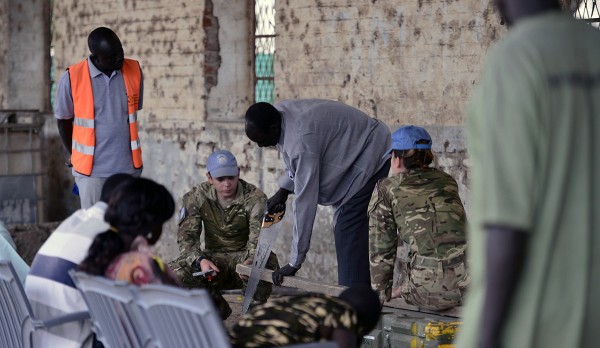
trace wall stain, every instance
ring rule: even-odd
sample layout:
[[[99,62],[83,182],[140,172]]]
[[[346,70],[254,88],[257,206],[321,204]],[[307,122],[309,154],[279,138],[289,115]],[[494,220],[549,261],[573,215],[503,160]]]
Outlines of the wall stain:
[[[402,12],[398,18],[398,26],[401,27],[403,26],[405,18],[403,13]]]
[[[219,19],[213,15],[213,4],[212,0],[206,0],[203,18],[203,28],[205,32],[205,37],[203,41],[204,47],[204,62],[205,85],[206,95],[210,94],[210,90],[218,84],[218,71],[221,65],[220,47],[219,38]],[[169,53],[172,49],[172,40],[169,51]]]
[[[473,19],[469,21],[467,26],[469,30],[473,31],[475,27],[476,23],[476,21],[477,20]]]
[[[421,29],[419,28],[414,28],[413,33],[413,35],[416,41],[417,40],[420,38],[421,34]]]

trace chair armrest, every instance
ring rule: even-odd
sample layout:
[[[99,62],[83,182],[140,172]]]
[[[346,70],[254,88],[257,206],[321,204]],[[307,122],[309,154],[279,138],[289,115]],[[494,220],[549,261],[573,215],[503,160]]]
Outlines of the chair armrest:
[[[88,319],[90,318],[89,312],[85,311],[78,312],[72,313],[57,317],[48,319],[43,321],[39,320],[35,320],[33,323],[36,328],[48,328],[60,325],[67,323],[72,322]]]

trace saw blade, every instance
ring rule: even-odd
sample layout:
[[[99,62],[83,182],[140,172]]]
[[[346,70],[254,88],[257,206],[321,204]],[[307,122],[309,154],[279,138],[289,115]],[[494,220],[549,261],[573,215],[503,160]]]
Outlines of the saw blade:
[[[282,224],[277,224],[281,219],[283,214],[280,216],[276,216],[273,222],[273,216],[265,216],[263,222],[263,226],[268,226],[261,229],[255,253],[253,260],[251,272],[248,281],[242,307],[242,313],[246,313],[253,298],[260,280],[260,276],[265,267],[273,245],[277,238]]]

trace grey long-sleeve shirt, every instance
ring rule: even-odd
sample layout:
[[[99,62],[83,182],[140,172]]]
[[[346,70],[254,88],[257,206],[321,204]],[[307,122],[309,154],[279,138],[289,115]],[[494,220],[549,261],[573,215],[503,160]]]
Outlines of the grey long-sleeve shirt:
[[[288,174],[279,180],[280,187],[293,191],[296,197],[293,205],[294,221],[294,228],[290,259],[290,264],[299,267],[304,261],[309,248],[312,231],[318,204],[338,208],[355,195],[384,164],[391,142],[391,135],[388,127],[382,122],[367,115],[359,110],[339,102],[315,99],[285,100],[274,105],[282,114],[282,125],[281,136],[276,148],[281,152]]]

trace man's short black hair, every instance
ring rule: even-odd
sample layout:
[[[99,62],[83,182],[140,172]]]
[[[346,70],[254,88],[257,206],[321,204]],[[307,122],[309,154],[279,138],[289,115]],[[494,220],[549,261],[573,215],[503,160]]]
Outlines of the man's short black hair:
[[[274,106],[269,103],[263,102],[259,102],[249,107],[245,115],[246,125],[251,124],[259,129],[263,130],[268,128],[271,126],[280,122],[280,113]]]
[[[381,314],[382,306],[376,292],[369,285],[357,285],[348,288],[339,295],[339,299],[349,304],[357,313],[360,328],[362,332],[357,333],[360,335],[366,335],[375,327]]]
[[[110,29],[106,27],[98,27],[91,32],[88,37],[88,45],[90,52],[95,53],[100,49],[101,42],[106,40],[111,42],[117,40],[115,41],[121,42],[115,32]]]

